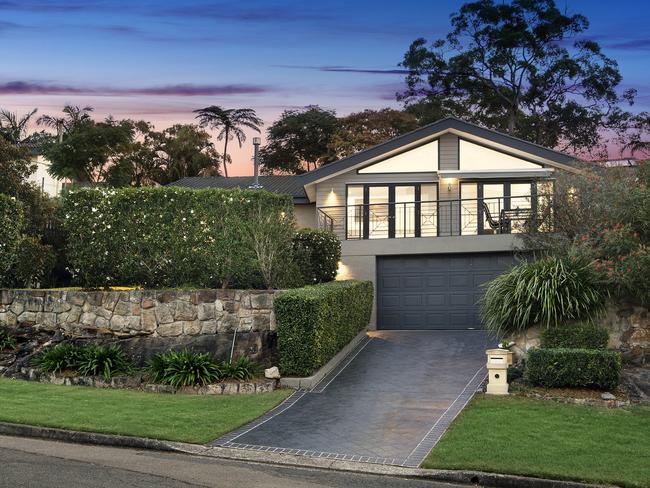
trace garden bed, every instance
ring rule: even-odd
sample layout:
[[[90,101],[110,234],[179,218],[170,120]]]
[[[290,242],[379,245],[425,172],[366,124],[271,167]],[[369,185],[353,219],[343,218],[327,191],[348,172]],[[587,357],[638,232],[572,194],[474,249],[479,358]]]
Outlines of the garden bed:
[[[278,385],[277,380],[271,380],[264,378],[259,378],[247,381],[225,381],[198,386],[175,387],[171,385],[156,384],[149,381],[146,374],[122,375],[115,376],[107,380],[100,376],[80,376],[65,372],[58,374],[45,372],[35,368],[21,368],[18,379],[58,385],[100,388],[127,389],[158,393],[210,395],[260,394],[274,391]]]

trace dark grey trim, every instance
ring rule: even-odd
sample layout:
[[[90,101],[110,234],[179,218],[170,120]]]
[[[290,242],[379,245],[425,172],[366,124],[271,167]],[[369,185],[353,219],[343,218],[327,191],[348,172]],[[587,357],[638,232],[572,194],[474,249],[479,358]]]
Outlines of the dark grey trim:
[[[300,176],[305,185],[315,181],[345,170],[370,159],[378,157],[388,152],[395,150],[442,131],[453,129],[492,141],[499,144],[537,156],[562,165],[573,166],[576,161],[575,157],[489,129],[452,117],[448,117],[355,154],[351,156],[329,164],[309,173]]]

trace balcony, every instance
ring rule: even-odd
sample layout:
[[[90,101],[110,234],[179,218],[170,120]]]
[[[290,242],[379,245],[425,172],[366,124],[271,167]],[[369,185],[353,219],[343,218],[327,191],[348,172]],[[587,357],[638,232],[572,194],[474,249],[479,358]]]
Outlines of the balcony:
[[[318,207],[318,227],[336,233],[341,239],[352,240],[398,238],[455,236],[521,233],[531,231],[547,231],[551,230],[552,206],[552,197],[548,195],[428,201],[378,203],[358,205]]]

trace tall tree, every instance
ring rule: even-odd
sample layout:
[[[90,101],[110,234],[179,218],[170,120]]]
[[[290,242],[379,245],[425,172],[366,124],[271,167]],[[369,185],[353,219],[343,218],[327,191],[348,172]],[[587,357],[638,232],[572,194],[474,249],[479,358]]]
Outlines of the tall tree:
[[[9,142],[13,144],[20,144],[29,142],[29,137],[27,133],[28,127],[32,117],[35,115],[38,109],[34,109],[22,116],[19,116],[16,112],[12,112],[2,109],[0,112],[0,135],[4,137]]]
[[[343,158],[370,147],[381,143],[417,128],[419,124],[415,115],[403,111],[386,108],[381,110],[366,110],[348,115],[339,119],[339,126],[330,143],[330,148],[337,158]]]
[[[37,119],[37,123],[55,130],[59,142],[62,142],[64,134],[70,132],[74,127],[87,121],[91,120],[90,113],[94,110],[93,107],[87,106],[82,108],[78,106],[66,104],[62,110],[63,114],[62,116],[43,115]]]
[[[439,102],[433,105],[443,112],[462,116],[475,122],[540,144],[565,150],[582,151],[591,149],[600,142],[599,130],[609,125],[608,116],[622,100],[632,101],[634,91],[628,91],[621,97],[616,92],[622,79],[616,62],[602,53],[598,44],[581,36],[588,28],[588,20],[582,15],[565,15],[558,9],[554,0],[513,0],[509,2],[498,2],[494,0],[481,0],[465,4],[451,16],[452,31],[444,38],[427,45],[427,40],[420,38],[412,43],[401,64],[409,70],[406,91],[399,97],[408,104],[424,100]]]
[[[193,112],[198,114],[196,117],[200,122],[201,127],[208,127],[218,130],[217,140],[224,140],[223,164],[224,172],[224,176],[228,176],[227,166],[229,161],[228,148],[228,142],[232,139],[236,139],[240,147],[246,139],[244,128],[248,128],[259,133],[264,122],[258,117],[253,109],[246,108],[240,109],[225,109],[222,107],[213,105]]]
[[[267,144],[262,150],[260,155],[264,173],[270,173],[276,172],[299,174],[314,169],[335,159],[330,150],[330,144],[338,126],[338,122],[334,110],[326,110],[314,105],[308,106],[301,110],[287,110],[267,129]]]

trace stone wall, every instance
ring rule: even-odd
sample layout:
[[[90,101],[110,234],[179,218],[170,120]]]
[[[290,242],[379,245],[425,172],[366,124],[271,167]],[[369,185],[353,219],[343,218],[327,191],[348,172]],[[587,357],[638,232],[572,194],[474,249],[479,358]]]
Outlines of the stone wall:
[[[620,351],[625,361],[637,365],[650,364],[650,311],[646,308],[626,303],[616,303],[608,306],[606,311],[598,322],[610,332],[609,347]],[[526,351],[533,347],[539,347],[541,328],[532,328],[524,333],[509,338],[517,344],[512,348],[517,356],[525,355]]]
[[[53,336],[76,340],[92,339],[101,342],[118,342],[140,363],[155,353],[171,348],[188,347],[198,350],[211,352],[221,359],[229,353],[233,332],[237,330],[237,352],[262,360],[273,354],[275,342],[275,319],[273,311],[274,291],[208,290],[186,291],[96,291],[0,290],[0,326],[13,328],[22,335],[31,330],[40,334],[50,332]]]

